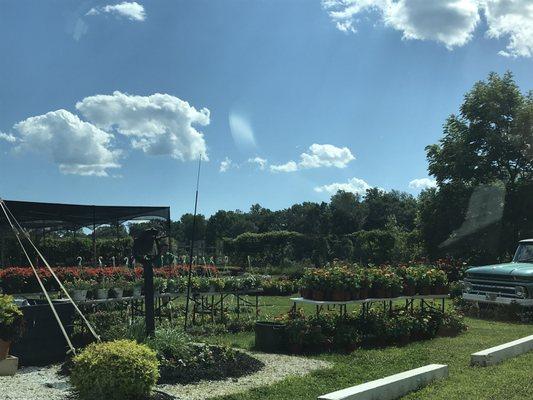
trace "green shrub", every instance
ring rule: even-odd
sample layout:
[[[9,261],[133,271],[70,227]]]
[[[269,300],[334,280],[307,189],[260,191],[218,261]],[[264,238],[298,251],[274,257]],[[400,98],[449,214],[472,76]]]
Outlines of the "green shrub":
[[[148,347],[128,340],[120,340],[112,342],[91,344],[82,352],[73,359],[74,363],[70,379],[81,400],[133,400],[142,399],[148,396],[159,377],[159,364],[155,352]]]
[[[22,312],[14,302],[12,296],[4,295],[0,295],[0,339],[9,342],[13,341],[20,337],[23,331],[24,321]]]

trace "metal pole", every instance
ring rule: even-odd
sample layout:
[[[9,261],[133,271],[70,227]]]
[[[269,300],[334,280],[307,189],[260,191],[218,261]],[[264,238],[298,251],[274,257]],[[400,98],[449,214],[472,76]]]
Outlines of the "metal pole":
[[[186,330],[188,321],[189,305],[191,293],[192,266],[193,262],[194,248],[195,235],[196,225],[196,219],[198,199],[199,184],[201,165],[201,154],[199,158],[197,177],[195,198],[195,202],[193,218],[193,226],[191,238],[190,250],[189,265],[188,278],[186,298],[185,319],[184,326],[184,330]]]
[[[93,231],[92,235],[93,253],[93,263],[94,267],[97,267],[97,260],[96,241],[96,209],[94,205],[93,206]]]
[[[147,336],[153,336],[155,331],[155,318],[154,295],[153,277],[154,279],[152,260],[146,257],[142,257],[141,261],[143,265],[144,273],[144,280],[145,302],[145,320],[146,332]]]

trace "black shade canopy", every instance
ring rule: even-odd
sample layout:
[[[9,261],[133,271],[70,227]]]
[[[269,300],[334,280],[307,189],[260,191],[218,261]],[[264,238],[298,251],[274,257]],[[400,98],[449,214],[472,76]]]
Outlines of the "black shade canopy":
[[[70,204],[48,203],[4,200],[6,205],[14,216],[22,226],[29,229],[42,228],[47,228],[51,230],[70,229],[78,229],[84,227],[91,227],[106,224],[114,224],[137,219],[160,219],[170,221],[170,207],[117,206],[74,205]],[[6,228],[8,225],[4,214],[0,212],[0,228]]]

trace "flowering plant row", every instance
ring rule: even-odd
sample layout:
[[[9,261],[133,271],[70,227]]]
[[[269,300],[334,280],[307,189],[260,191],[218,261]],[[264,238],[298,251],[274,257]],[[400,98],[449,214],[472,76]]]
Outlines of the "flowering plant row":
[[[54,272],[62,283],[68,283],[79,282],[79,284],[84,285],[82,282],[89,281],[95,282],[95,284],[103,284],[115,282],[133,282],[140,279],[143,274],[143,269],[139,267],[133,269],[125,267],[100,267],[96,268],[75,266],[77,267],[62,267],[54,268]],[[6,293],[16,294],[19,293],[32,293],[42,291],[31,268],[27,267],[9,267],[11,268],[0,269],[0,288]],[[154,276],[168,279],[172,277],[186,276],[188,272],[188,266],[178,265],[178,266],[154,268]],[[57,283],[47,268],[38,268],[37,271],[46,289],[52,291],[56,291],[59,289]],[[215,266],[211,265],[206,267],[195,267],[194,270],[195,275],[218,276],[218,272]]]
[[[448,280],[445,272],[437,269],[423,266],[417,266],[393,268],[389,266],[377,268],[364,268],[352,265],[333,264],[332,266],[324,268],[308,269],[300,281],[300,292],[302,297],[315,300],[340,301],[345,301],[370,298],[390,298],[402,295],[412,296],[418,294],[424,295],[433,294],[443,294],[447,293]]]

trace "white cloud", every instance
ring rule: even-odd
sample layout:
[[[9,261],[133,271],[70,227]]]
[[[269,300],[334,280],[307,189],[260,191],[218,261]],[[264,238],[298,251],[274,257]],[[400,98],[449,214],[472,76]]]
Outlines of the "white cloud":
[[[250,163],[257,164],[260,170],[264,170],[265,169],[268,162],[266,159],[260,157],[256,157],[254,158],[249,158],[248,161]]]
[[[0,131],[0,140],[6,141],[10,143],[14,143],[18,140],[17,139],[14,135],[10,134],[4,133]]]
[[[235,143],[238,146],[245,149],[254,148],[256,147],[256,142],[254,132],[252,127],[248,119],[244,116],[236,112],[232,111],[229,115],[229,124],[231,133]]]
[[[366,14],[373,12],[384,25],[402,32],[404,39],[429,40],[435,41],[443,44],[449,49],[462,46],[470,41],[478,24],[484,15],[488,28],[486,33],[489,38],[509,37],[509,42],[505,51],[500,51],[500,55],[517,57],[521,56],[530,58],[533,54],[533,2],[529,0],[371,0],[322,0],[322,5],[338,29],[344,32],[357,32],[357,22]]]
[[[61,172],[65,174],[107,176],[107,169],[120,167],[118,160],[120,152],[111,148],[112,135],[87,122],[82,121],[75,115],[63,109],[32,117],[15,124],[14,129],[20,134],[19,143],[15,149],[19,151],[30,151],[47,155],[58,165]]]
[[[310,145],[308,152],[300,153],[300,161],[297,163],[293,160],[281,165],[271,165],[270,169],[275,172],[293,172],[302,169],[310,169],[324,167],[328,167],[345,168],[355,157],[347,147],[340,148],[330,144],[315,144]]]
[[[409,187],[413,189],[420,189],[420,190],[429,188],[433,188],[437,186],[437,184],[436,180],[428,178],[417,178],[419,179],[414,179],[409,182]]]
[[[402,32],[405,39],[431,40],[443,43],[447,48],[451,49],[456,46],[462,46],[469,42],[480,18],[478,8],[478,0],[441,0],[437,1],[419,0],[402,0],[395,2],[390,2],[384,12],[384,19],[386,24]]]
[[[112,14],[118,17],[123,17],[128,19],[132,21],[144,21],[146,18],[146,14],[143,5],[136,2],[123,2],[118,4],[112,5],[108,5],[101,7],[95,7],[89,10],[86,15],[92,16],[97,15],[103,13],[107,13]]]
[[[219,172],[223,173],[224,172],[225,172],[230,169],[233,165],[233,164],[232,160],[227,157],[220,163]]]
[[[334,183],[327,185],[319,186],[314,188],[315,192],[324,193],[334,194],[340,190],[360,195],[365,195],[367,190],[372,188],[367,182],[362,179],[356,178],[355,177],[348,180],[348,182],[342,183]]]
[[[208,159],[207,154],[206,144],[203,134],[195,129],[194,125],[207,126],[210,122],[210,111],[206,108],[198,110],[185,101],[171,95],[158,93],[148,96],[141,96],[129,95],[116,91],[111,95],[97,95],[88,97],[77,103],[76,107],[86,119],[100,128],[106,130],[115,129],[118,133],[130,137],[133,147],[141,150],[150,155],[168,155],[180,160],[195,160],[201,155],[203,159]]]
[[[340,148],[329,144],[312,144],[309,148],[309,152],[300,154],[301,162],[300,160],[299,167],[303,169],[325,167],[345,168],[349,162],[356,159],[347,147]]]
[[[500,55],[515,57],[529,57],[533,56],[533,2],[530,0],[486,0],[485,11],[485,15],[489,28],[487,32],[487,37],[498,38],[508,36],[509,42],[505,51],[500,51]]]
[[[298,165],[293,161],[286,162],[288,163],[277,165],[271,165],[269,169],[273,172],[293,172],[298,170]]]

